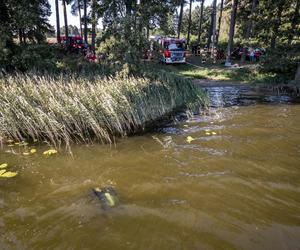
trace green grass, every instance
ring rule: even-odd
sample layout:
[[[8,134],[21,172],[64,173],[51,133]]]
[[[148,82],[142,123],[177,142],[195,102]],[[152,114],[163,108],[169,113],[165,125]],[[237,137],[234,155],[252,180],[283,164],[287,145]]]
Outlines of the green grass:
[[[223,65],[203,64],[200,66],[195,67],[191,65],[170,65],[164,66],[167,70],[176,72],[178,74],[187,77],[195,79],[204,79],[218,81],[225,81],[240,82],[252,84],[259,83],[281,83],[286,80],[280,76],[273,73],[265,73],[259,72],[258,68],[253,65],[249,66],[245,66],[241,68],[228,68]]]
[[[63,144],[68,147],[73,143],[89,143],[95,141],[106,143],[112,143],[115,136],[124,136],[130,133],[143,129],[147,122],[152,122],[180,107],[191,108],[204,102],[206,96],[189,80],[164,71],[157,72],[147,72],[142,76],[122,76],[121,74],[109,77],[93,75],[92,77],[75,77],[64,75],[56,76],[41,76],[29,74],[22,74],[0,77],[0,144],[10,139],[17,141],[25,140],[46,141],[56,147]]]

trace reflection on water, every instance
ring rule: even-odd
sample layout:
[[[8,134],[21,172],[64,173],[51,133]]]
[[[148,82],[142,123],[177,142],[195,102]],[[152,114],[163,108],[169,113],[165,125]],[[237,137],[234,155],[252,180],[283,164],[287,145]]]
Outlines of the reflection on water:
[[[225,94],[212,90],[213,102],[226,104],[222,109],[219,104],[212,108],[208,112],[177,124],[166,126],[155,133],[132,137],[119,141],[115,147],[95,145],[73,147],[73,157],[63,154],[48,158],[42,157],[41,153],[46,147],[38,148],[38,154],[29,156],[5,154],[5,148],[0,154],[0,163],[7,162],[20,173],[15,179],[0,180],[0,249],[185,249],[299,249],[300,245],[300,116],[300,105],[277,104],[273,105],[262,104],[235,106],[229,105],[226,98],[232,98]],[[96,186],[114,185],[119,195],[121,205],[109,211],[102,211],[98,199],[93,196],[91,189]],[[192,136],[195,140],[190,143],[186,141],[186,136]],[[240,90],[230,90],[234,97]]]
[[[266,89],[262,90],[262,89],[257,92],[255,88],[248,85],[241,85],[239,86],[213,86],[211,87],[207,86],[203,89],[205,89],[209,95],[211,101],[210,104],[211,107],[227,107],[237,105],[241,106],[242,105],[249,105],[259,103],[277,103],[275,104],[282,103],[286,104],[289,103],[298,103],[300,102],[299,98],[293,97],[286,95],[281,94],[281,95],[271,92]]]

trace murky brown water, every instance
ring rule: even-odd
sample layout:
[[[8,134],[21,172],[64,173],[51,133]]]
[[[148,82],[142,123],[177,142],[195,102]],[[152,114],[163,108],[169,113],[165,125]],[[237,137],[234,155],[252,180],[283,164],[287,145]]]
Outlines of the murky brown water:
[[[213,108],[208,115],[202,115],[176,125],[168,126],[155,133],[120,140],[116,147],[95,145],[91,146],[73,146],[74,158],[62,153],[56,156],[47,158],[40,156],[45,148],[38,148],[37,154],[31,156],[13,155],[0,151],[0,163],[6,162],[13,166],[11,170],[19,170],[19,175],[12,179],[0,179],[0,249],[300,249],[300,105],[275,104],[277,105],[256,104],[248,106],[235,106],[223,108]],[[114,185],[120,196],[121,205],[108,211],[103,211],[91,191],[94,186]],[[196,139],[190,143],[186,141],[188,135]],[[207,135],[205,129],[217,134]]]

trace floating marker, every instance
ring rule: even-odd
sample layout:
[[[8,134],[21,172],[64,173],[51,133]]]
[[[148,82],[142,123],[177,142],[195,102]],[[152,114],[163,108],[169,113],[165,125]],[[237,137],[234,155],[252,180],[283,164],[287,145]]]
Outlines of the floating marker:
[[[8,167],[8,164],[6,163],[4,163],[0,165],[0,169],[2,169]]]
[[[186,139],[187,142],[190,143],[195,140],[192,136],[188,136]]]
[[[32,154],[36,153],[38,151],[35,149],[31,149],[30,152]]]
[[[18,173],[16,172],[9,172],[11,171],[6,172],[5,170],[2,170],[0,172],[0,177],[7,178],[15,177]],[[2,172],[4,171],[4,173]]]
[[[53,149],[49,149],[51,150],[44,151],[43,154],[44,155],[49,156],[55,154],[57,154],[57,150]]]

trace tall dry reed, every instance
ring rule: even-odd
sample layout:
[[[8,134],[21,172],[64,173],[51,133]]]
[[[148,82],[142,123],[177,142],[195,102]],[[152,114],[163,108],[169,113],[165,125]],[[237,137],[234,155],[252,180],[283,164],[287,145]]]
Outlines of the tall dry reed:
[[[63,75],[57,77],[53,76],[21,75],[13,75],[0,78],[0,140],[4,141],[8,139],[19,140],[27,139],[41,141],[47,141],[57,148],[62,144],[68,146],[72,143],[88,143],[94,140],[111,143],[113,136],[123,136],[142,128],[146,123],[157,119],[177,108],[203,102],[204,95],[188,80],[165,72],[159,72],[147,77],[130,77],[116,76],[112,77],[94,76],[90,78],[81,77],[77,78]]]

